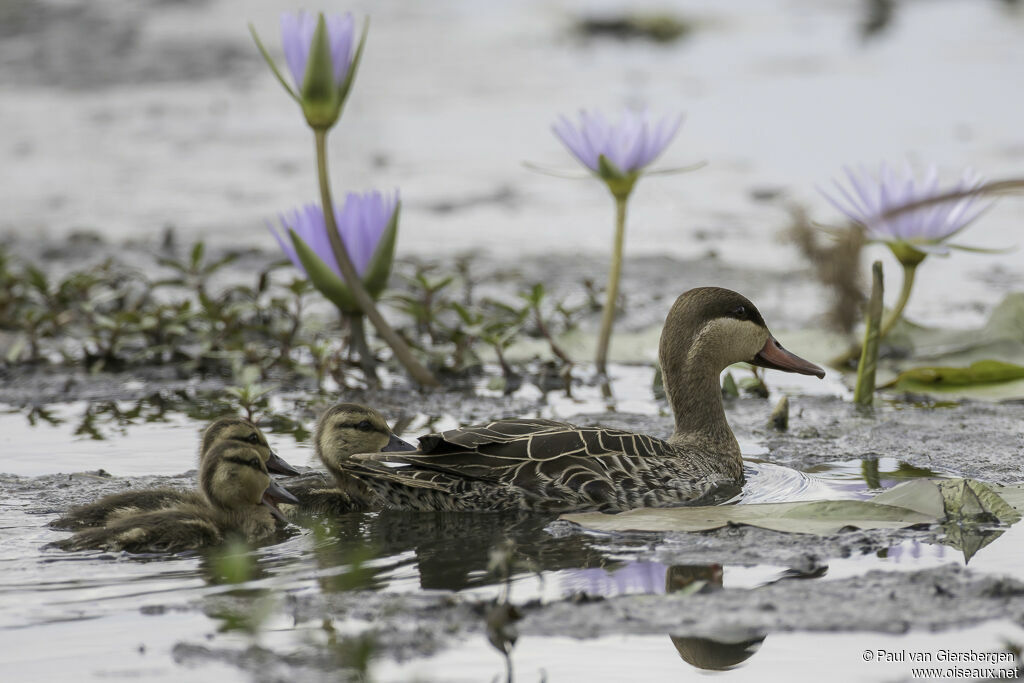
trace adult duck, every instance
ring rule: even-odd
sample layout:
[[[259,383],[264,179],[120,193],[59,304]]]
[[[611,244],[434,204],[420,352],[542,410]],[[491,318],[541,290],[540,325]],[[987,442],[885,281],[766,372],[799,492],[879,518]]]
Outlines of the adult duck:
[[[205,501],[201,490],[187,490],[168,487],[158,487],[111,494],[91,503],[71,509],[62,517],[50,523],[51,528],[71,530],[100,527],[120,517],[166,508],[180,504],[201,504]],[[225,417],[212,422],[203,432],[198,459],[200,470],[209,454],[217,447],[225,443],[245,444],[252,448],[266,466],[269,473],[292,476],[300,473],[271,449],[264,434],[256,425],[246,419],[238,417]]]
[[[660,340],[659,355],[666,394],[676,425],[669,439],[602,427],[583,427],[542,419],[506,419],[420,437],[418,451],[399,453],[372,453],[353,456],[343,471],[374,495],[366,504],[382,508],[432,510],[492,510],[515,509],[546,511],[595,510],[618,511],[639,507],[666,507],[716,500],[723,490],[734,491],[744,482],[740,449],[726,419],[720,389],[720,373],[738,361],[823,378],[823,369],[785,350],[770,332],[757,308],[746,298],[728,289],[705,287],[687,291],[676,300],[667,317]]]
[[[212,446],[206,454],[200,468],[200,498],[178,503],[158,510],[119,515],[102,527],[83,529],[72,536],[51,544],[63,550],[97,549],[134,552],[178,552],[218,545],[232,537],[250,543],[264,541],[276,532],[275,518],[285,521],[276,506],[277,502],[298,503],[297,499],[273,481],[269,474],[266,461],[260,449],[249,443],[226,441]]]

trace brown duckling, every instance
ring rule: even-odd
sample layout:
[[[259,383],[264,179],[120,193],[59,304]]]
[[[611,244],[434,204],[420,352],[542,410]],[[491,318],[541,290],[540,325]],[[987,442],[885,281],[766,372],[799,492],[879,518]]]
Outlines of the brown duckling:
[[[284,508],[286,515],[303,514],[334,515],[371,509],[367,504],[373,497],[360,481],[346,474],[346,466],[352,454],[378,452],[413,451],[415,447],[396,436],[378,411],[356,403],[338,403],[327,409],[319,418],[314,437],[316,455],[334,478],[333,486],[321,477],[307,478],[289,485],[289,489],[301,502],[295,509]]]
[[[276,531],[275,517],[284,520],[275,502],[298,503],[297,499],[273,481],[269,474],[264,451],[254,444],[229,440],[212,445],[200,466],[200,484],[201,498],[179,503],[163,509],[118,516],[102,527],[81,530],[69,538],[50,544],[64,550],[100,549],[114,551],[143,552],[179,552],[217,545],[234,536],[253,544],[271,537]]]
[[[354,501],[370,507],[418,510],[499,510],[514,509],[553,512],[580,510],[620,511],[638,507],[662,507],[711,502],[738,490],[744,481],[740,448],[727,422],[720,389],[720,373],[738,361],[823,378],[823,369],[789,352],[772,336],[755,306],[740,294],[723,288],[705,287],[682,293],[671,308],[661,335],[659,354],[666,395],[675,417],[675,432],[666,440],[618,429],[584,427],[548,420],[513,418],[422,436],[418,450],[412,452],[358,454],[345,461],[344,474],[363,485],[346,489],[353,498],[369,489],[374,496]]]
[[[49,524],[50,528],[72,530],[102,526],[122,516],[161,509],[184,503],[201,504],[205,501],[200,490],[186,490],[168,487],[159,487],[150,489],[127,491],[109,495],[91,503],[71,509],[65,515]],[[213,448],[224,443],[236,443],[247,444],[256,450],[270,473],[293,476],[299,473],[271,449],[264,434],[251,421],[238,417],[229,417],[215,420],[203,432],[198,459],[200,468]]]

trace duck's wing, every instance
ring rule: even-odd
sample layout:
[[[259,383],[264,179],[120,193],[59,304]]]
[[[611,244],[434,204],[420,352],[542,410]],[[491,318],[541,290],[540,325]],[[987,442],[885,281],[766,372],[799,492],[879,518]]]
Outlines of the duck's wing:
[[[547,491],[551,483],[573,487],[572,479],[577,475],[593,480],[600,488],[645,469],[644,460],[670,454],[670,447],[661,439],[622,430],[599,427],[584,427],[547,420],[507,419],[420,437],[420,449],[408,452],[364,454],[354,457],[367,465],[379,463],[396,463],[404,466],[391,468],[391,476],[414,477],[436,483],[449,478],[427,476],[432,472],[497,484],[510,484],[535,492]],[[387,465],[376,465],[374,472],[381,470]]]

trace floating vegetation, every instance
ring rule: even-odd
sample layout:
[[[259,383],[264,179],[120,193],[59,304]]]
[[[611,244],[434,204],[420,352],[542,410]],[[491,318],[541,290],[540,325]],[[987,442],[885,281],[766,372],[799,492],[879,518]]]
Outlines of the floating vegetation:
[[[581,18],[575,23],[574,32],[585,38],[607,38],[625,41],[632,40],[644,40],[660,44],[667,44],[677,42],[686,38],[695,30],[695,24],[681,17],[666,13],[630,13],[622,15],[593,16]]]

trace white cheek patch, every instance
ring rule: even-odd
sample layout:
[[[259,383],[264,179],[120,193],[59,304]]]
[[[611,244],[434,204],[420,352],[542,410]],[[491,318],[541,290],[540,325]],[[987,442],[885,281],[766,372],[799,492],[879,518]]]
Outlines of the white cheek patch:
[[[694,336],[688,351],[687,361],[691,363],[698,360],[698,355],[706,362],[712,359],[720,362],[724,365],[751,360],[763,347],[768,338],[768,333],[766,329],[750,321],[731,318],[715,318],[704,325]]]

